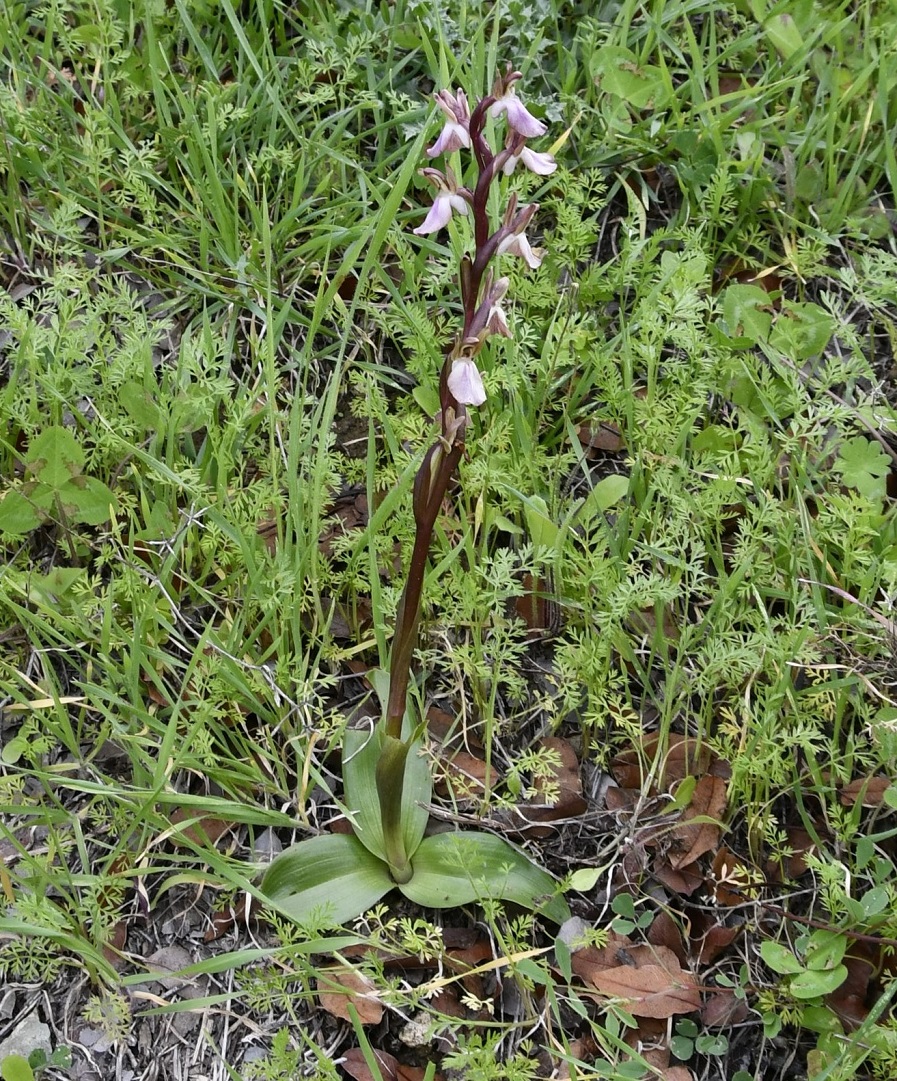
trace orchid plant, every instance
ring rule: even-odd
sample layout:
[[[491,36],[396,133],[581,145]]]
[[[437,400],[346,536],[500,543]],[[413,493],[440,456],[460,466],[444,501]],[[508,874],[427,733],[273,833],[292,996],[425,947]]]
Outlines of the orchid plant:
[[[463,324],[445,356],[439,380],[439,437],[425,454],[414,483],[413,502],[416,534],[392,647],[385,716],[372,732],[348,730],[343,747],[344,801],[354,834],[321,835],[295,845],[272,863],[262,882],[261,891],[277,909],[303,922],[324,917],[338,924],[359,915],[395,887],[412,901],[428,907],[453,907],[481,898],[509,899],[561,923],[570,914],[553,878],[508,841],[488,833],[452,831],[425,836],[433,781],[424,751],[423,724],[413,725],[407,711],[407,696],[413,652],[417,641],[424,578],[437,516],[464,451],[470,409],[483,405],[487,394],[476,360],[490,335],[512,336],[503,305],[511,283],[492,269],[500,256],[515,256],[537,269],[542,257],[525,236],[538,206],[534,202],[521,207],[513,193],[496,229],[487,210],[491,185],[521,166],[543,176],[557,169],[552,155],[531,150],[528,140],[545,134],[546,126],[529,112],[515,91],[522,74],[509,66],[471,113],[464,91],[439,90],[434,98],[445,119],[439,138],[426,152],[430,160],[463,151],[473,156],[473,186],[463,186],[450,166],[421,170],[436,192],[425,220],[412,232],[421,236],[441,231],[455,214],[472,220],[473,251],[463,256],[458,270]],[[495,151],[484,132],[488,117],[506,119],[504,146]]]

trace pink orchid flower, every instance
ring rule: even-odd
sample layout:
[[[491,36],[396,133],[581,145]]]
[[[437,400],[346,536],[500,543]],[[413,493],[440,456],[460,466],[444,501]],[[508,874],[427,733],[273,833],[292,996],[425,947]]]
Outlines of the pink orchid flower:
[[[532,151],[526,144],[522,144],[508,159],[503,166],[504,174],[510,176],[515,170],[519,161],[528,169],[536,174],[544,176],[552,174],[558,167],[551,153],[541,153]]]
[[[413,230],[413,234],[421,236],[438,231],[448,224],[454,210],[461,215],[467,215],[468,211],[467,201],[459,189],[451,169],[447,169],[445,174],[436,169],[426,168],[420,171],[437,189],[434,201],[423,223]]]
[[[525,233],[512,234],[504,238],[498,245],[497,254],[511,254],[523,258],[531,269],[536,269],[541,265],[542,255],[531,247]]]
[[[459,89],[456,96],[447,90],[441,90],[434,95],[437,104],[445,115],[446,119],[443,129],[434,145],[426,150],[427,156],[431,158],[470,146],[469,125],[470,115],[468,103],[463,90]]]
[[[517,97],[514,85],[511,81],[505,85],[502,92],[496,95],[497,99],[490,108],[490,115],[495,118],[506,112],[508,123],[512,129],[527,138],[543,135],[547,129],[545,125],[531,114]]]
[[[481,375],[473,359],[462,355],[452,362],[452,368],[447,380],[449,389],[458,403],[476,407],[482,405],[486,400],[486,394]]]

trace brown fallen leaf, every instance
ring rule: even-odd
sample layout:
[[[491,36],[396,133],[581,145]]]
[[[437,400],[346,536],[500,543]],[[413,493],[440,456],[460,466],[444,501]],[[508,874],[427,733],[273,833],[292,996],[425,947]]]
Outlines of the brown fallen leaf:
[[[539,746],[554,753],[560,761],[547,776],[536,778],[533,786],[537,793],[532,802],[537,805],[522,804],[519,808],[522,815],[532,822],[548,823],[583,815],[588,805],[582,794],[582,783],[579,759],[572,745],[568,740],[558,737],[546,737],[539,741]],[[549,836],[553,831],[549,828],[534,827],[524,832],[529,836]]]
[[[708,880],[708,884],[712,889],[714,899],[718,905],[726,907],[736,907],[756,895],[757,887],[763,883],[763,877],[758,870],[723,846],[716,852]]]
[[[602,996],[624,1000],[626,1008],[636,1017],[668,1018],[676,1014],[696,1012],[701,1006],[700,990],[693,975],[681,967],[674,953],[663,946],[639,946],[627,951],[629,963],[593,972],[590,977],[591,984]]]
[[[673,868],[668,859],[660,858],[651,863],[650,870],[654,877],[671,891],[685,896],[689,896],[697,891],[704,883],[704,877],[694,863],[680,868]]]
[[[842,959],[847,969],[847,976],[841,985],[825,998],[825,1004],[841,1021],[846,1030],[853,1031],[862,1024],[869,1012],[867,1004],[870,983],[881,967],[883,948],[863,941],[856,941],[851,944],[848,954]]]
[[[351,1003],[362,1025],[370,1025],[379,1023],[385,1009],[377,996],[374,982],[357,970],[339,966],[319,970],[319,975],[316,984],[321,1006],[335,1017],[348,1021],[352,1020],[348,1007]]]
[[[704,965],[709,965],[729,947],[742,932],[743,927],[729,927],[719,924],[709,927],[700,939],[700,947],[698,955],[699,962]]]
[[[635,811],[643,794],[636,788],[630,788],[620,787],[613,783],[609,783],[605,791],[605,807],[611,811]]]
[[[662,909],[657,913],[648,929],[647,936],[649,943],[656,946],[662,946],[672,951],[681,964],[686,964],[686,950],[681,928],[666,909]]]
[[[402,1065],[392,1054],[375,1049],[373,1053],[383,1081],[421,1081],[425,1074],[425,1068]],[[346,1051],[340,1063],[345,1073],[356,1081],[376,1081],[376,1078],[368,1066],[361,1047],[353,1047]],[[442,1074],[436,1073],[433,1081],[441,1081]]]
[[[633,948],[632,939],[609,930],[607,944],[603,947],[588,946],[573,952],[571,958],[571,967],[573,972],[587,982],[592,982],[594,975],[625,962],[629,949]]]
[[[816,850],[816,843],[807,830],[802,827],[791,826],[786,829],[787,845],[792,853],[784,859],[784,866],[777,861],[770,859],[764,863],[764,873],[767,880],[772,883],[782,882],[783,870],[788,879],[798,879],[808,870],[806,856]],[[824,839],[828,836],[823,825],[814,823],[817,827],[819,837]]]
[[[670,863],[673,869],[679,870],[693,863],[703,855],[717,846],[722,828],[714,822],[691,822],[690,819],[702,817],[721,820],[727,806],[727,787],[723,779],[709,775],[701,776],[696,785],[689,804],[682,814],[683,821],[672,830],[673,845],[669,854]]]
[[[554,597],[550,580],[540,579],[527,572],[521,579],[522,594],[514,598],[513,613],[526,625],[528,632],[527,639],[531,641],[541,638],[558,628],[560,619],[560,609]]]
[[[745,999],[736,998],[733,993],[717,992],[710,995],[706,1000],[701,1011],[701,1020],[706,1028],[726,1028],[739,1024],[748,1018],[750,1009]]]
[[[206,846],[213,847],[217,842],[234,824],[209,815],[199,815],[194,808],[176,808],[170,816],[171,823],[176,826],[185,821],[192,822],[182,830],[176,831],[172,836],[172,843],[176,845],[182,844],[184,838],[188,839],[198,846]]]
[[[587,457],[596,458],[597,454],[588,452],[606,452],[615,453],[624,449],[625,443],[621,430],[616,423],[606,420],[594,420],[589,423],[580,425],[577,429],[577,437],[581,445],[587,451]]]
[[[667,739],[663,758],[656,776],[657,790],[669,791],[672,785],[688,776],[700,776],[710,771],[713,756],[705,743],[700,743],[692,737],[674,734]],[[617,756],[611,763],[611,772],[621,788],[640,789],[643,784],[641,762],[653,763],[660,749],[660,736],[655,733],[642,740],[641,750],[632,749]]]
[[[890,778],[878,775],[855,779],[839,789],[838,796],[842,805],[850,807],[859,802],[862,807],[876,808],[882,805],[885,793],[892,783]]]
[[[443,748],[437,751],[438,763],[434,778],[434,787],[439,796],[448,797],[462,804],[468,804],[485,794],[487,775],[487,765],[484,760],[463,749],[451,750]],[[494,786],[501,778],[494,765],[488,771],[490,785]]]
[[[128,962],[122,954],[126,947],[128,934],[128,924],[126,920],[122,919],[115,923],[102,946],[102,953],[104,957],[114,968],[119,969],[125,966]]]

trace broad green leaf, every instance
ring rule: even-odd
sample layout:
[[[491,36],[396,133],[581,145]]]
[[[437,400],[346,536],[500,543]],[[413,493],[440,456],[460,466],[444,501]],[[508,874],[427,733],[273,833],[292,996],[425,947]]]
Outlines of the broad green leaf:
[[[345,792],[345,805],[357,837],[370,852],[383,861],[386,857],[375,774],[381,746],[381,733],[379,727],[372,732],[365,730],[347,730],[343,743],[343,777]],[[429,816],[428,807],[432,793],[432,780],[428,761],[422,754],[422,744],[416,744],[409,752],[405,767],[403,802],[404,837],[406,850],[412,856],[423,838]]]
[[[275,908],[299,922],[324,919],[340,924],[352,919],[377,903],[394,885],[383,862],[371,854],[353,835],[321,835],[295,845],[275,859],[265,874],[259,888]]]
[[[799,28],[790,14],[786,13],[771,16],[764,25],[764,30],[769,41],[786,61],[803,47],[803,38]]]
[[[60,489],[59,497],[66,511],[74,520],[91,525],[99,525],[107,521],[116,510],[118,505],[117,499],[112,491],[103,483],[95,478],[82,476],[75,478]]]
[[[580,892],[588,892],[595,887],[600,877],[606,873],[606,868],[600,867],[585,867],[577,870],[570,876],[569,885],[570,889]]]
[[[416,386],[412,391],[412,395],[415,401],[420,407],[423,413],[427,416],[434,416],[439,410],[440,406],[438,392],[434,387]]]
[[[47,574],[36,574],[29,576],[27,584],[29,600],[40,603],[54,605],[79,581],[84,578],[87,573],[86,569],[70,567],[59,566],[54,568]]]
[[[817,930],[812,933],[806,952],[806,967],[815,971],[829,970],[835,968],[842,960],[847,948],[848,942],[847,936],[836,931],[829,931]]]
[[[826,1007],[821,1005],[807,1005],[800,1012],[800,1026],[816,1033],[825,1033],[830,1032],[839,1033],[843,1032],[842,1025],[834,1013]]]
[[[628,49],[614,46],[603,46],[594,53],[590,65],[590,74],[599,78],[602,91],[622,99],[634,108],[640,110],[653,103],[658,109],[666,101],[667,93],[660,68],[651,65],[639,66],[635,53]]]
[[[398,887],[409,899],[426,907],[444,908],[467,904],[480,899],[491,898],[511,901],[533,911],[537,911],[560,924],[570,915],[566,901],[556,894],[557,883],[547,872],[537,866],[521,851],[504,840],[491,834],[455,831],[426,837],[411,860],[414,872],[411,881]]]
[[[522,499],[528,532],[534,546],[552,548],[556,547],[559,529],[556,523],[552,520],[547,503],[541,496],[531,495]]]
[[[119,401],[132,419],[145,430],[156,431],[161,427],[163,416],[159,407],[141,383],[134,381],[127,381],[121,387],[119,393]]]
[[[848,971],[845,965],[841,964],[832,969],[820,970],[808,969],[795,976],[789,983],[790,994],[799,999],[805,999],[816,998],[833,992],[847,979]]]
[[[43,519],[31,500],[18,491],[9,491],[0,503],[0,531],[14,535],[22,535],[36,529]]]
[[[729,334],[734,338],[745,338],[747,343],[755,344],[767,339],[772,323],[772,315],[768,308],[772,300],[768,291],[758,286],[742,284],[732,284],[725,291],[723,303],[723,316]]]
[[[71,432],[62,427],[54,426],[44,431],[31,443],[26,458],[31,473],[52,488],[58,489],[81,472],[85,461],[84,452]]]
[[[760,947],[761,957],[768,967],[779,974],[790,975],[804,972],[804,967],[791,950],[773,941],[764,941]]]
[[[5,1081],[34,1081],[34,1073],[27,1059],[17,1054],[12,1054],[4,1057],[0,1067],[0,1077]]]
[[[628,475],[620,474],[612,474],[605,477],[595,485],[586,497],[578,513],[580,520],[585,523],[605,512],[625,498],[628,493],[630,481]]]
[[[834,331],[834,321],[831,315],[819,306],[809,303],[783,303],[783,309],[778,316],[769,337],[770,348],[780,351],[793,361],[800,362],[823,352]]]

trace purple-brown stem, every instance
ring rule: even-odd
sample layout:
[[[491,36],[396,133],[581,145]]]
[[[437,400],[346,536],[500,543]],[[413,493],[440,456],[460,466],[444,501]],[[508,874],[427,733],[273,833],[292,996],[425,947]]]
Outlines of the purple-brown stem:
[[[404,713],[413,651],[416,644],[424,577],[436,519],[451,478],[464,450],[463,441],[456,441],[448,452],[441,455],[434,477],[429,476],[432,457],[443,450],[441,442],[434,445],[426,456],[416,479],[414,504],[416,528],[415,540],[405,586],[398,610],[396,634],[394,638],[390,666],[390,682],[386,732],[397,739],[401,739],[401,724]]]
[[[436,519],[455,470],[463,454],[466,411],[455,399],[448,387],[448,376],[460,345],[467,339],[478,305],[484,276],[501,240],[513,230],[505,223],[490,236],[487,203],[490,184],[513,152],[513,145],[494,154],[483,134],[488,109],[496,99],[491,94],[479,102],[471,115],[469,126],[472,148],[480,172],[471,200],[474,223],[475,254],[472,262],[466,258],[459,276],[464,314],[461,334],[446,354],[440,376],[441,438],[427,453],[415,480],[413,498],[416,532],[407,578],[398,610],[390,661],[390,682],[386,722],[386,734],[400,740],[413,652],[416,645],[424,578]]]

